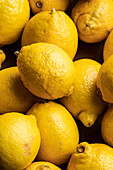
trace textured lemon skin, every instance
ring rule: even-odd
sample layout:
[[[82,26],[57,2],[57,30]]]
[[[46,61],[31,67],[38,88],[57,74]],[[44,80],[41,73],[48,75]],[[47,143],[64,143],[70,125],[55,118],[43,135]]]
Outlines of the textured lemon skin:
[[[81,59],[74,62],[76,72],[75,75],[74,88],[72,94],[66,97],[65,97],[60,100],[63,105],[71,112],[74,117],[78,119],[87,127],[88,127],[92,126],[95,122],[98,116],[103,112],[106,107],[106,104],[97,93],[97,88],[96,84],[97,76],[99,70],[101,66],[101,64],[93,60],[89,59]]]
[[[1,46],[13,43],[19,38],[23,29],[25,25],[29,19],[30,14],[30,10],[28,0],[1,0],[0,3],[0,35],[0,46]]]
[[[113,148],[113,130],[112,132],[113,126],[113,122],[112,124],[113,120],[113,106],[111,106],[106,112],[104,115],[104,116],[101,123],[101,128],[102,136],[106,143],[112,146]]]
[[[36,116],[37,120],[37,125],[39,129],[41,137],[41,145],[36,159],[39,160],[48,161],[53,163],[57,165],[60,164],[67,162],[70,157],[72,153],[76,147],[79,141],[79,134],[78,129],[76,123],[69,112],[61,105],[51,101],[50,102],[42,104],[40,104],[36,103],[27,113],[28,114],[32,114]]]
[[[98,73],[97,80],[97,86],[100,90],[102,95],[103,100],[109,103],[113,103],[113,55],[111,55],[102,65]]]
[[[30,165],[35,158],[40,146],[40,135],[39,130],[38,130],[35,116],[30,115],[30,116],[15,112],[10,112],[12,113],[7,113],[3,115],[0,115],[0,169],[5,170],[18,170],[23,169]]]
[[[38,1],[42,4],[41,5],[40,9],[37,5],[38,0],[37,2],[37,0],[29,0],[30,5],[33,13],[35,14],[39,12],[45,11],[49,11],[54,8],[56,9],[54,10],[61,11],[66,11],[69,7],[71,3],[71,0],[42,0]]]
[[[89,144],[86,142],[84,142],[79,144],[73,154],[72,155],[68,164],[67,170],[98,170],[112,170],[113,168],[113,148],[112,148],[109,146],[108,145],[95,143],[96,144]],[[77,150],[77,148],[81,147],[81,145],[85,149],[83,153],[79,153]]]
[[[85,42],[90,43],[94,43],[99,42],[103,40],[107,37],[109,32],[110,32],[113,27],[113,1],[111,0],[91,0],[89,1],[82,0],[78,1],[72,10],[72,12],[71,16],[76,25],[78,29],[78,34],[80,39]]]
[[[54,99],[62,97],[70,94],[73,90],[73,85],[75,72],[75,68],[73,62],[65,51],[55,45],[44,43],[37,43],[31,45],[22,47],[17,59],[17,65],[21,75],[21,78],[25,86],[26,87],[27,87],[30,92],[39,97],[47,99]]]
[[[62,170],[60,168],[49,162],[40,161],[38,162],[34,162],[27,168],[25,169],[28,170]]]
[[[35,43],[44,42],[58,45],[60,47],[66,51],[72,59],[73,59],[76,53],[78,45],[78,35],[76,27],[74,23],[68,15],[61,11],[56,11],[52,13],[51,11],[46,11],[39,13],[32,17],[26,25],[22,35],[22,46],[29,45]]]
[[[103,57],[104,61],[106,61],[110,55],[111,56],[113,53],[113,31],[111,31],[106,40],[104,46],[103,53]]]
[[[1,66],[4,61],[6,57],[5,53],[1,50],[0,51],[0,68],[1,70]]]
[[[32,105],[33,105],[35,98],[24,86],[21,80],[20,74],[17,67],[9,67],[11,68],[7,68],[0,71],[0,113],[2,113],[13,112],[13,111],[25,113],[31,106]]]

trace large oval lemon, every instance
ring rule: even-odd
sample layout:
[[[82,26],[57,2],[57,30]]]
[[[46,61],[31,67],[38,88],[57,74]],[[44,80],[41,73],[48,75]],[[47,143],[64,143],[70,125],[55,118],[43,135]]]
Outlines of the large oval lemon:
[[[22,48],[18,56],[17,63],[18,69],[19,69],[22,80],[25,86],[30,92],[39,97],[47,99],[55,99],[60,98],[64,96],[66,96],[72,93],[73,89],[73,84],[75,77],[74,78],[75,72],[75,68],[73,62],[66,52],[64,50],[57,46],[52,44],[42,43],[38,43],[34,44],[22,47]]]
[[[78,45],[78,35],[76,27],[74,23],[68,15],[67,15],[62,11],[57,11],[53,10],[51,11],[47,11],[41,12],[32,17],[26,25],[22,35],[22,46],[29,45],[35,43],[44,42],[58,45],[60,47],[66,51],[72,59],[73,59],[76,53]]]
[[[91,59],[81,59],[74,62],[76,72],[75,76],[74,87],[72,94],[68,96],[61,99],[61,101],[66,108],[71,112],[73,116],[77,118],[87,127],[88,127],[92,126],[95,122],[98,116],[105,110],[106,106],[106,104],[97,93],[98,90],[97,89],[96,83],[98,72],[101,66],[101,64]]]
[[[79,141],[79,134],[78,129],[76,123],[70,113],[61,105],[51,101],[47,103],[38,104],[40,103],[38,103],[34,104],[32,108],[27,112],[27,114],[31,114],[36,116],[37,120],[37,125],[39,129],[41,137],[41,144],[39,152],[36,159],[39,160],[47,161],[51,162],[55,164],[62,164],[68,161],[72,153],[76,147]]]

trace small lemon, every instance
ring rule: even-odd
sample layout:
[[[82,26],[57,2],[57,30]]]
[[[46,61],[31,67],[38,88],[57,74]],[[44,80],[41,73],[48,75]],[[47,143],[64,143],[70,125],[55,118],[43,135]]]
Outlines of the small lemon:
[[[6,57],[4,52],[1,50],[0,51],[0,68],[1,70],[1,66],[4,61]]]
[[[113,120],[113,106],[111,106],[106,112],[104,115],[103,120],[102,118],[101,128],[102,136],[106,143],[107,143],[113,147],[113,122],[112,124]]]
[[[65,97],[60,100],[63,105],[71,112],[74,117],[78,119],[87,127],[88,127],[92,126],[95,122],[98,116],[103,112],[106,107],[106,104],[97,93],[97,88],[96,84],[97,76],[99,70],[101,66],[101,64],[91,59],[81,59],[74,62],[76,72],[75,75],[74,88],[72,94],[66,97]]]
[[[111,55],[102,65],[98,73],[97,80],[97,86],[100,90],[101,95],[104,101],[108,102],[109,103],[113,103],[113,55]]]
[[[107,1],[109,0],[81,0],[79,1],[78,1],[72,10],[72,18],[76,25],[78,29],[78,34],[80,39],[85,42],[90,43],[94,43],[99,42],[105,39],[106,38],[113,27],[113,1],[111,0]]]
[[[35,98],[24,86],[21,80],[20,74],[17,67],[9,67],[11,68],[7,68],[0,71],[0,113],[13,112],[13,111],[25,113],[29,108],[33,105]]]
[[[29,5],[28,0],[0,0],[0,46],[7,45],[13,43],[18,40],[25,25],[29,19],[30,13],[30,9]]]
[[[103,51],[103,55],[104,61],[106,61],[108,57],[112,55],[113,53],[113,29],[108,36],[105,42]]]
[[[33,13],[35,14],[39,12],[46,11],[48,11],[54,8],[58,11],[66,11],[69,7],[71,3],[71,0],[56,0],[58,1],[54,0],[29,0],[30,5]]]
[[[55,45],[46,43],[37,43],[28,46],[24,46],[21,50],[18,56],[17,61],[17,65],[21,75],[22,80],[26,88],[32,93],[37,96],[41,98],[50,99],[56,99],[70,94],[73,90],[73,85],[75,72],[75,68],[73,62],[70,58],[66,52],[59,47]]]
[[[62,170],[60,168],[49,162],[40,161],[38,162],[33,162],[30,166],[25,169],[27,170]]]
[[[57,165],[60,164],[67,162],[70,157],[72,153],[76,147],[79,141],[79,134],[78,129],[76,123],[70,113],[61,105],[51,101],[50,102],[41,104],[37,103],[33,105],[33,106],[27,113],[27,114],[31,114],[36,116],[37,120],[37,125],[39,129],[41,137],[41,144],[39,152],[36,158],[38,160],[48,161],[53,163]]]
[[[3,170],[21,170],[25,168],[30,165],[35,158],[38,152],[40,145],[40,135],[39,130],[38,130],[35,116],[31,115],[24,115],[20,113],[14,112],[10,112],[12,113],[7,113],[3,115],[0,115],[0,169]]]
[[[110,147],[110,146],[103,144],[99,143],[101,144],[96,143],[94,144],[89,144],[86,142],[82,142],[77,146],[75,151],[73,153],[68,164],[67,170],[112,170],[113,168],[113,148]]]
[[[37,43],[44,42],[58,45],[60,47],[67,52],[69,56],[73,59],[77,51],[78,43],[78,35],[76,27],[74,23],[69,16],[62,11],[55,11],[54,9],[51,11],[46,11],[39,13],[32,17],[26,25],[22,35],[22,46],[29,45],[35,43]]]

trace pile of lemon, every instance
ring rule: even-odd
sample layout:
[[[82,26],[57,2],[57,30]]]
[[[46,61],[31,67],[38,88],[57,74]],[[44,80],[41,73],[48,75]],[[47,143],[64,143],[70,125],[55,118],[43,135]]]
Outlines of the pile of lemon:
[[[1,0],[0,3],[0,79],[0,170],[59,170],[63,169],[72,170],[113,170],[113,165],[113,106],[113,30],[113,0],[80,0],[76,1],[68,0],[9,0]],[[88,44],[92,43],[96,44],[105,40],[103,51],[103,58],[104,60],[102,65],[96,61],[98,56],[95,56],[95,60],[88,58],[80,59],[75,61],[77,51],[79,47],[78,43],[78,39]],[[101,133],[105,143],[92,143],[90,144],[86,141],[80,143],[81,138],[76,120],[80,120],[84,126],[88,128],[95,125],[95,121],[102,115],[101,128]],[[20,38],[21,40],[21,47],[20,51],[15,51],[15,59],[17,56],[17,62],[16,66],[9,67],[1,69],[3,63],[7,57],[3,51],[3,47],[16,42]],[[33,14],[30,17],[30,8]],[[62,166],[64,163],[66,166]]]

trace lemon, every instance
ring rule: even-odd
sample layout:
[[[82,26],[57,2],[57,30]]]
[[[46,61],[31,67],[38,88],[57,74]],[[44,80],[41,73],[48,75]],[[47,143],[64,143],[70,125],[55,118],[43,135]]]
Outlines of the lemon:
[[[37,96],[41,98],[50,99],[56,99],[70,94],[73,90],[73,85],[75,72],[75,68],[73,62],[70,58],[66,52],[59,47],[55,45],[46,43],[37,43],[28,46],[24,46],[21,50],[18,56],[17,61],[17,65],[21,75],[22,80],[25,86],[26,87],[27,87],[30,92]]]
[[[38,162],[34,162],[27,168],[25,169],[28,170],[62,170],[60,168],[49,162],[40,161]]]
[[[103,117],[101,125],[101,128],[102,136],[106,143],[107,143],[113,147],[113,129],[112,131],[113,127],[113,122],[112,124],[113,120],[113,106],[111,106],[106,112]]]
[[[29,21],[26,25],[22,35],[22,46],[29,45],[35,43],[37,43],[44,42],[58,45],[60,47],[66,51],[72,59],[73,59],[76,53],[78,45],[78,35],[76,27],[74,23],[68,15],[67,15],[62,11],[55,11],[54,9],[51,11],[45,11],[37,14],[29,20]]]
[[[106,107],[106,104],[97,93],[97,89],[96,85],[97,75],[99,70],[101,66],[101,64],[91,59],[81,59],[74,62],[74,63],[76,71],[75,75],[74,88],[72,94],[68,96],[63,98],[60,100],[63,105],[71,112],[74,117],[78,119],[87,127],[88,127],[92,126],[95,122],[98,116],[103,112]]]
[[[23,29],[25,25],[29,19],[30,14],[30,10],[28,0],[0,0],[0,32],[0,46],[1,46],[13,43],[19,38]]]
[[[56,0],[58,1],[54,0],[38,0],[40,1],[34,0],[29,0],[31,8],[33,13],[35,14],[39,12],[46,11],[48,11],[54,8],[58,11],[66,11],[69,7],[71,3],[71,0]]]
[[[72,153],[76,147],[79,141],[79,134],[78,129],[76,123],[70,113],[61,105],[57,103],[50,101],[51,102],[41,104],[37,103],[33,105],[33,106],[27,113],[27,114],[31,114],[36,116],[37,120],[37,125],[39,129],[41,137],[41,144],[40,149],[36,158],[38,160],[48,161],[53,163],[57,165],[60,164],[67,162],[70,157]]]
[[[80,39],[85,42],[90,43],[94,43],[99,42],[103,40],[107,37],[113,26],[113,1],[111,0],[91,0],[89,1],[82,0],[78,1],[72,10],[72,12],[71,16],[76,25],[78,29],[78,34]]]
[[[35,158],[40,146],[40,135],[39,130],[38,130],[35,116],[31,115],[30,116],[15,112],[10,112],[12,113],[7,113],[3,115],[0,115],[0,169],[5,170],[20,170],[25,168],[29,165],[31,164],[31,163]]]
[[[0,51],[0,68],[1,70],[1,66],[4,61],[6,57],[5,53],[1,50]]]
[[[75,151],[73,153],[68,164],[67,170],[112,170],[113,168],[113,148],[105,144],[101,144],[96,143],[92,144],[88,144],[87,142],[82,142],[77,146]]]
[[[103,55],[104,61],[106,61],[108,57],[112,55],[113,53],[113,29],[108,36],[105,42],[103,51]]]
[[[100,90],[101,95],[104,101],[108,102],[109,103],[113,103],[113,55],[112,55],[107,59],[108,60],[104,62],[101,67],[98,73],[97,80],[97,86]]]
[[[28,91],[24,86],[21,80],[21,78],[17,67],[9,67],[11,68],[7,68],[0,71],[0,113],[12,112],[14,111],[18,112],[22,112],[25,113],[33,104],[35,99],[33,95],[29,92]]]

